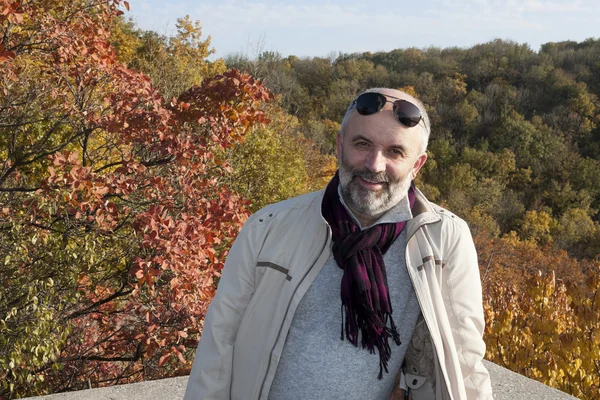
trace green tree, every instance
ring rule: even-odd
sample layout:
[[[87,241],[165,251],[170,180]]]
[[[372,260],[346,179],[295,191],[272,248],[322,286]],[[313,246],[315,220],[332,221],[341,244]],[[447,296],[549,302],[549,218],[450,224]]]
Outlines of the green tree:
[[[225,71],[225,64],[223,60],[208,61],[208,57],[215,52],[210,46],[211,38],[202,39],[202,31],[199,21],[193,21],[187,16],[183,18],[178,18],[176,24],[177,33],[169,38],[151,31],[141,31],[132,29],[122,21],[116,25],[117,36],[115,42],[120,55],[123,54],[124,59],[131,68],[144,72],[150,77],[153,84],[160,89],[163,96],[168,99],[176,97],[195,84],[199,85],[203,79]]]
[[[236,146],[230,150],[228,157],[233,170],[231,178],[231,185],[233,189],[251,202],[250,210],[254,211],[272,203],[315,190],[323,188],[335,171],[335,157],[321,154],[314,142],[304,137],[299,123],[296,117],[288,115],[278,105],[269,109],[268,113],[272,119],[268,127],[254,129],[242,144]]]

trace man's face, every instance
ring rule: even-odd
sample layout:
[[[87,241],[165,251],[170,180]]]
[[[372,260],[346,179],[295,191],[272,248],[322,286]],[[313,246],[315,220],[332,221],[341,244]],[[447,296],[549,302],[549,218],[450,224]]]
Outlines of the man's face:
[[[389,102],[380,112],[366,116],[353,112],[342,138],[338,133],[337,144],[340,181],[345,202],[360,220],[372,222],[399,202],[406,194],[412,181],[426,160],[426,155],[421,153],[423,123],[409,129],[396,120],[391,111],[392,106]],[[402,93],[393,91],[388,94],[400,98]]]

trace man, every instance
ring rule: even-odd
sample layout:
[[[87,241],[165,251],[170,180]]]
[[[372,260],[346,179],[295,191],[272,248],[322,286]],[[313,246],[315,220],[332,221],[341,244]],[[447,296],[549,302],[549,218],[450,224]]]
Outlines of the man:
[[[429,135],[429,121],[422,103],[405,93],[389,89],[373,89],[359,95],[349,107],[337,138],[339,171],[324,190],[271,205],[253,215],[244,225],[228,256],[217,292],[207,312],[202,334],[184,399],[389,399],[393,391],[398,392],[397,376],[401,376],[400,385],[413,399],[491,399],[490,377],[481,362],[486,349],[482,337],[484,325],[480,279],[475,249],[466,222],[430,202],[411,184],[428,157],[425,152]]]

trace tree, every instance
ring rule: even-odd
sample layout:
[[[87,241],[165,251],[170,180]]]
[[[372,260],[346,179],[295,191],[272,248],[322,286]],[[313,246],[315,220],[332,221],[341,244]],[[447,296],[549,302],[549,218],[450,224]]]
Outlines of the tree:
[[[558,222],[550,215],[543,211],[538,212],[534,210],[526,212],[520,235],[523,239],[530,240],[537,244],[544,245],[551,244],[553,241],[551,234],[556,228]]]
[[[304,137],[298,119],[286,114],[278,105],[269,107],[268,114],[273,120],[267,127],[256,128],[248,135],[243,144],[236,145],[229,153],[229,160],[233,170],[231,178],[231,185],[235,191],[251,201],[250,210],[255,211],[269,204],[312,191],[322,189],[335,173],[336,167],[336,160],[334,156],[321,153],[313,141]]]
[[[0,3],[1,36],[0,115],[0,397],[31,395],[146,379],[185,373],[199,336],[202,318],[213,293],[228,246],[247,215],[244,201],[227,186],[230,171],[225,159],[218,157],[253,127],[267,122],[261,106],[273,96],[253,78],[233,70],[211,78],[185,91],[179,98],[165,101],[147,75],[131,70],[119,61],[112,46],[111,25],[127,2],[119,0],[80,0],[23,2],[7,1]]]
[[[485,296],[485,306],[486,326],[485,337],[487,345],[486,358],[507,368],[583,399],[596,399],[600,393],[600,383],[597,373],[600,343],[598,311],[598,304],[600,293],[599,281],[596,270],[588,274],[587,283],[583,288],[566,285],[557,280],[554,273],[542,274],[529,278],[526,291],[506,286],[499,282],[492,284],[491,290]]]
[[[225,59],[226,65],[231,68],[236,68],[246,72],[260,79],[273,93],[279,97],[282,105],[289,114],[297,116],[305,116],[310,114],[310,101],[308,90],[304,87],[300,85],[291,66],[295,61],[294,56],[283,59],[279,53],[269,52],[262,51],[262,43],[260,42],[254,46],[257,53],[252,57],[242,53],[228,54]]]
[[[592,258],[598,256],[597,247],[593,245],[593,241],[600,231],[597,224],[592,220],[587,210],[578,208],[570,208],[560,218],[555,234],[557,247],[567,250],[571,254],[578,256],[583,256]]]
[[[146,73],[165,98],[170,99],[179,95],[193,85],[200,84],[203,79],[225,71],[225,62],[219,58],[211,62],[206,59],[215,52],[210,46],[211,40],[210,36],[203,40],[199,21],[192,21],[188,16],[177,19],[176,24],[177,33],[169,38],[151,31],[140,31],[132,29],[121,18],[114,24],[115,40],[119,58],[126,62],[133,69]]]

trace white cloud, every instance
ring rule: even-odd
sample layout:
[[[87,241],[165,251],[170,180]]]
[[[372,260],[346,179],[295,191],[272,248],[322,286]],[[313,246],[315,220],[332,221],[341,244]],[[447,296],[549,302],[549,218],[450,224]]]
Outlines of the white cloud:
[[[595,0],[579,0],[567,1],[563,0],[559,1],[555,0],[467,0],[463,1],[449,0],[442,0],[441,3],[446,10],[450,10],[454,13],[470,17],[476,18],[482,15],[493,16],[505,18],[520,18],[525,16],[534,14],[539,15],[557,15],[557,16],[578,14],[582,15],[586,12],[596,10]]]

